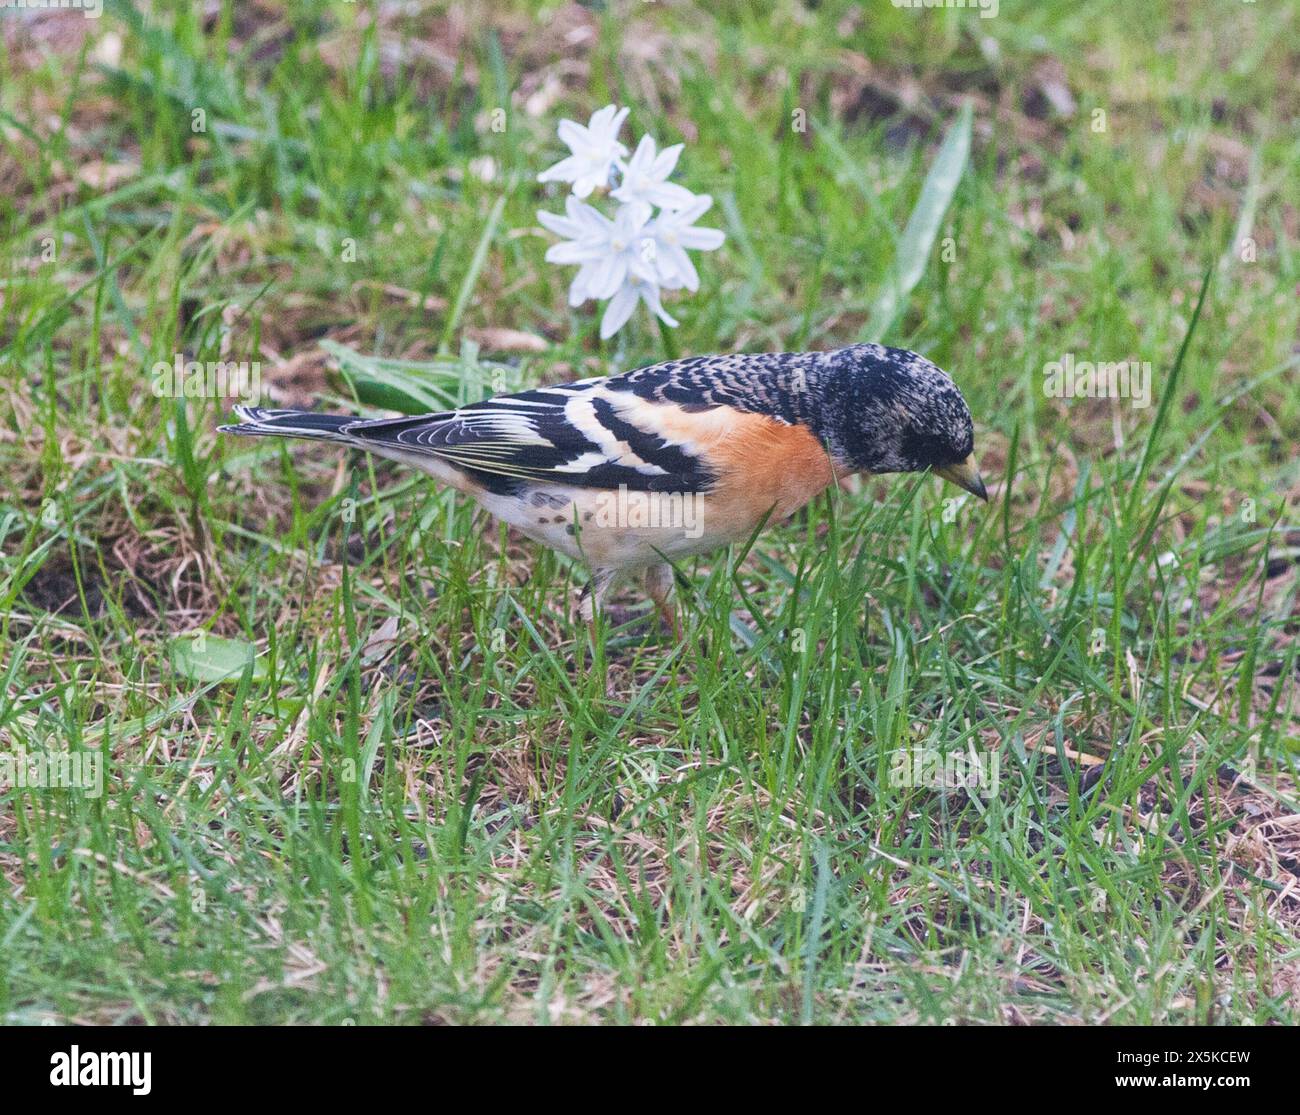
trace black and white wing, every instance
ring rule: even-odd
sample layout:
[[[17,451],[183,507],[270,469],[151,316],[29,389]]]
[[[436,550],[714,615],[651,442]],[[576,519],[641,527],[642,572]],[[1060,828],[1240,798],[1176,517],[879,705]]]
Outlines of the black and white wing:
[[[621,484],[634,491],[705,491],[716,479],[690,436],[683,436],[680,406],[645,400],[630,391],[612,389],[610,380],[602,378],[528,390],[514,395],[500,396],[450,412],[409,418],[349,422],[341,432],[357,443],[383,445],[417,455],[430,455],[449,463],[489,490],[506,494],[523,484],[544,482],[570,486],[617,489]]]

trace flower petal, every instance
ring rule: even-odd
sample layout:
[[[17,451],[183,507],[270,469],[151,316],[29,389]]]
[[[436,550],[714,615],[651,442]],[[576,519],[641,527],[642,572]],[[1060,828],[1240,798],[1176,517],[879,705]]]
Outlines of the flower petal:
[[[607,235],[612,226],[612,222],[592,206],[571,195],[566,200],[566,212],[569,217],[582,226],[586,235]]]
[[[591,264],[584,264],[576,274],[570,286],[568,294],[568,301],[571,308],[579,306],[590,298],[590,286]]]
[[[625,203],[620,205],[614,217],[612,235],[629,243],[642,232],[650,213],[650,206],[644,203]]]
[[[609,105],[604,111],[612,114],[603,125],[607,140],[615,141],[617,136],[630,112],[630,107],[624,107],[615,111],[615,105]],[[626,148],[619,144],[623,154],[626,154]]]
[[[657,251],[654,247],[654,241],[649,239],[643,239],[639,244],[638,248],[628,253],[627,269],[629,274],[638,281],[653,283],[658,281]],[[651,249],[648,253],[640,249],[648,244]]]
[[[661,258],[663,269],[681,280],[681,284],[687,289],[693,292],[699,289],[699,276],[690,258],[679,245],[669,245],[661,248]]]
[[[573,218],[538,210],[536,215],[539,222],[543,227],[552,232],[567,239],[577,238],[582,232],[581,226]]]
[[[565,143],[575,153],[590,143],[589,130],[569,119],[562,119],[557,128],[557,134],[561,141]]]
[[[638,301],[637,289],[630,284],[624,284],[609,301],[600,325],[600,336],[602,340],[612,337],[629,319]]]
[[[678,211],[687,209],[696,202],[696,195],[684,187],[670,182],[657,182],[645,191],[646,200],[664,209]]]
[[[663,149],[655,158],[651,170],[652,176],[661,181],[667,179],[675,168],[681,153],[684,148],[684,144],[675,144]]]
[[[653,209],[651,204],[633,192],[624,188],[612,192],[610,196],[621,202],[620,212],[623,208],[629,210],[629,217],[628,236],[633,234],[644,227],[649,220]]]
[[[574,156],[570,156],[539,173],[537,177],[538,182],[561,181],[572,181],[581,171],[584,165]]]
[[[628,163],[629,173],[649,175],[656,156],[656,145],[654,139],[648,134],[641,139]]]
[[[678,241],[682,247],[697,250],[711,251],[720,247],[725,240],[725,234],[720,230],[709,228],[687,228],[681,230],[677,233]]]
[[[594,273],[590,286],[593,296],[600,300],[611,297],[626,280],[628,273],[628,260],[625,254],[611,254],[594,261]]]
[[[640,292],[641,296],[649,307],[659,319],[669,326],[676,328],[680,323],[664,309],[661,303],[658,289],[653,286],[643,286]]]
[[[673,219],[682,225],[691,225],[711,207],[713,200],[710,194],[695,195],[693,202],[675,214]]]
[[[562,264],[572,264],[590,262],[602,258],[603,253],[600,246],[581,241],[565,241],[549,247],[544,257],[547,262]]]

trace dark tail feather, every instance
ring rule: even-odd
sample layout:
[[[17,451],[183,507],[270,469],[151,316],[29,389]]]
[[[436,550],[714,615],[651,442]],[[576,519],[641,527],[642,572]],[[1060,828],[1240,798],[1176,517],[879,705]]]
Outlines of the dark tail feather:
[[[359,420],[354,416],[340,415],[283,409],[272,409],[248,406],[235,406],[235,412],[242,424],[219,426],[219,431],[248,436],[275,436],[344,442],[353,441],[344,431],[345,427]]]

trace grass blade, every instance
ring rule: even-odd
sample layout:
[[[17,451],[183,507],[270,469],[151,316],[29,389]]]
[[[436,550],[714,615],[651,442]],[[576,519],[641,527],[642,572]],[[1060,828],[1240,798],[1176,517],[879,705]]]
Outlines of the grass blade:
[[[921,279],[931,250],[969,160],[972,129],[972,109],[966,103],[948,133],[923,184],[920,195],[899,241],[890,276],[872,307],[868,323],[859,339],[866,341],[882,341],[893,327],[907,298]]]

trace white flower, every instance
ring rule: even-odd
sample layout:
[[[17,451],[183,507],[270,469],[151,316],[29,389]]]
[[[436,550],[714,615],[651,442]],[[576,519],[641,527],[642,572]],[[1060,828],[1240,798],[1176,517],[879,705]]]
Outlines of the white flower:
[[[539,175],[539,181],[566,181],[574,184],[563,215],[538,212],[539,223],[563,239],[546,250],[546,261],[578,268],[569,288],[568,303],[575,308],[590,299],[608,302],[600,324],[600,337],[607,340],[624,325],[641,301],[664,323],[675,328],[678,323],[661,304],[661,290],[698,289],[701,281],[687,250],[716,250],[726,239],[720,230],[693,227],[713,201],[668,181],[684,146],[679,144],[659,151],[653,137],[643,136],[630,160],[624,161],[627,151],[616,137],[629,111],[610,104],[593,115],[586,129],[567,119],[559,124],[559,136],[571,149],[572,155]],[[620,203],[612,220],[582,200],[597,189],[613,184],[615,171],[618,183],[611,196]]]
[[[591,297],[586,291],[597,261],[601,254],[600,246],[608,240],[608,232],[611,222],[591,206],[570,195],[566,200],[566,217],[542,211],[537,212],[538,221],[545,227],[568,241],[551,246],[544,257],[549,263],[581,263],[578,275],[570,286],[569,305],[576,307]]]
[[[694,223],[711,207],[712,199],[708,194],[692,198],[688,206],[676,212],[662,212],[644,228],[644,232],[654,243],[653,258],[657,283],[669,290],[681,286],[693,292],[699,288],[699,276],[685,249],[709,251],[718,249],[725,240],[725,235],[721,230],[694,227]]]
[[[610,105],[595,112],[585,128],[570,119],[561,120],[557,130],[558,136],[571,150],[572,154],[538,175],[538,182],[561,181],[573,183],[573,193],[579,198],[588,197],[594,189],[608,185],[611,170],[628,151],[618,140],[617,135],[630,110]]]
[[[657,281],[654,249],[645,246],[652,243],[645,235],[646,213],[635,206],[621,206],[612,221],[587,204],[571,196],[566,202],[566,218],[539,211],[538,218],[543,225],[567,239],[550,247],[545,257],[548,262],[579,265],[579,271],[570,288],[569,305],[576,306],[590,298],[601,300],[612,297],[629,278],[651,283]]]
[[[621,167],[622,179],[620,186],[610,194],[613,198],[627,204],[633,204],[647,207],[654,206],[670,210],[678,210],[688,207],[696,197],[684,187],[667,181],[675,166],[684,145],[677,144],[657,153],[656,142],[651,136],[647,135],[642,138],[630,160]]]
[[[629,278],[617,291],[608,303],[600,325],[600,338],[605,340],[613,336],[629,319],[639,301],[643,300],[651,311],[668,326],[675,327],[679,324],[663,307],[660,300],[659,287],[654,283]]]

